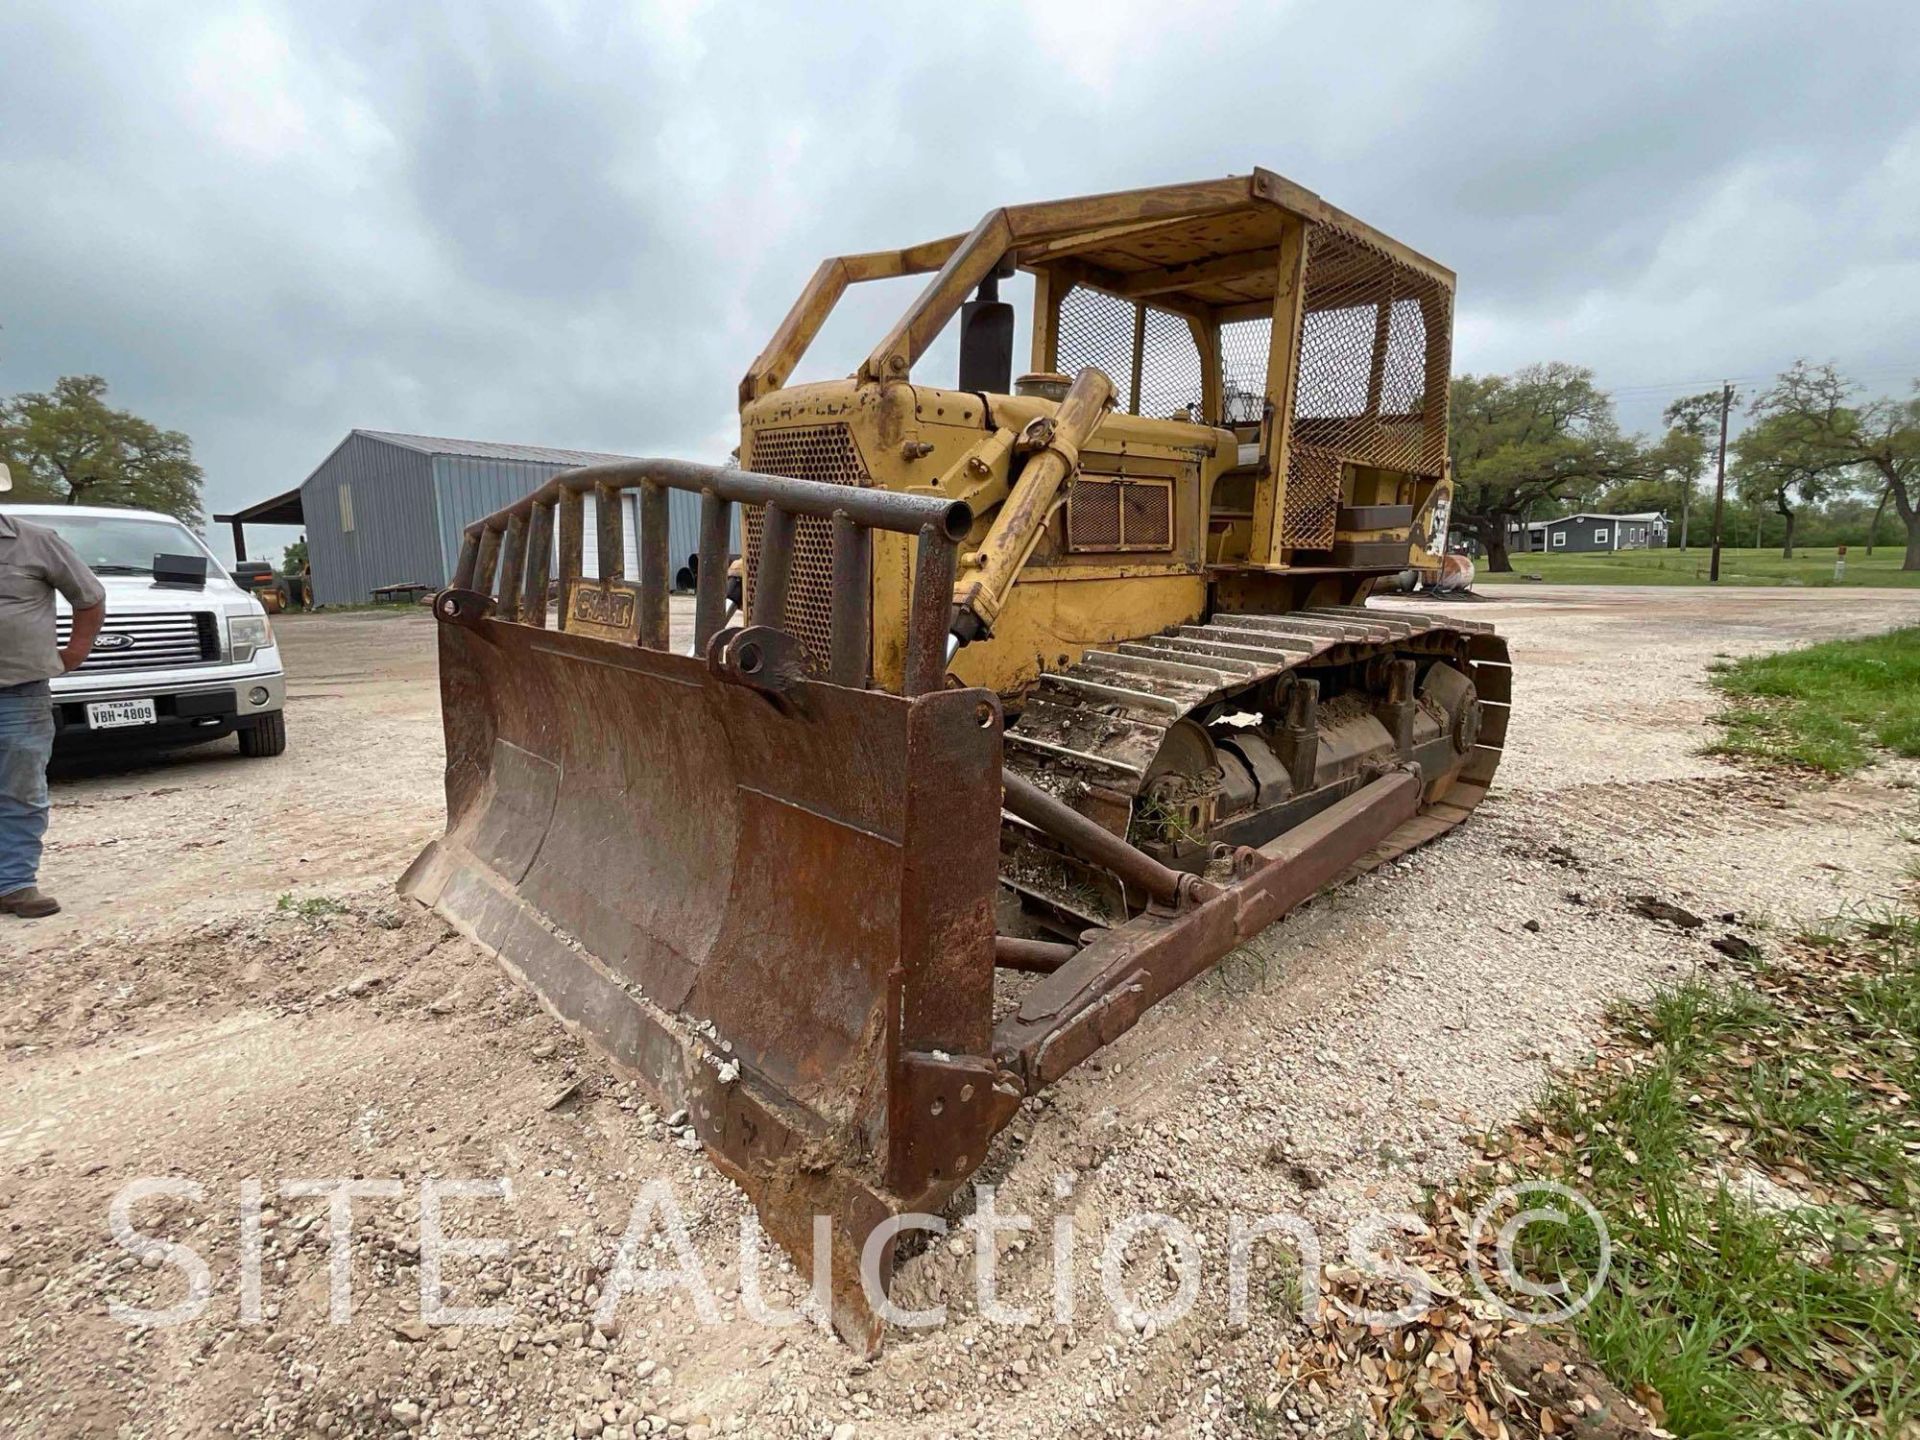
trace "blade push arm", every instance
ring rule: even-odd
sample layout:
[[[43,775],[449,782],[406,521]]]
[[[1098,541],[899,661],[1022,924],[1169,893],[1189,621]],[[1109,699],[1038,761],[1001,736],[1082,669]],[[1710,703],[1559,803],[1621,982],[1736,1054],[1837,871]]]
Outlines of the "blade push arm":
[[[1078,468],[1080,450],[1095,433],[1113,403],[1113,383],[1101,370],[1089,366],[1078,373],[1055,415],[1033,420],[1021,435],[1020,444],[1030,455],[980,547],[964,556],[954,592],[956,612],[952,634],[963,643],[988,635],[1020,572],[1036,546],[1063,486]]]

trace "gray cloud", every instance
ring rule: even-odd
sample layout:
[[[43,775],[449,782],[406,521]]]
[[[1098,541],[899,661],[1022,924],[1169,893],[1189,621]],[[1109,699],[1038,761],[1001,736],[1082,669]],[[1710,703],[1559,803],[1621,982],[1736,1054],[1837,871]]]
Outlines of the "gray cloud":
[[[1076,4],[933,6],[252,4],[183,18],[178,8],[14,0],[0,14],[0,391],[41,388],[63,372],[102,372],[121,402],[191,434],[207,471],[210,509],[241,504],[296,482],[354,425],[617,450],[715,456],[731,444],[733,385],[819,257],[964,230],[990,205],[1273,167],[1451,265],[1461,274],[1459,366],[1495,370],[1550,357],[1591,365],[1620,392],[1628,424],[1654,425],[1668,383],[1766,375],[1801,353],[1834,360],[1891,389],[1920,362],[1920,130],[1905,69],[1920,48],[1920,13],[1902,4],[1315,6]],[[853,303],[821,339],[810,373],[845,372],[904,301],[911,283]]]

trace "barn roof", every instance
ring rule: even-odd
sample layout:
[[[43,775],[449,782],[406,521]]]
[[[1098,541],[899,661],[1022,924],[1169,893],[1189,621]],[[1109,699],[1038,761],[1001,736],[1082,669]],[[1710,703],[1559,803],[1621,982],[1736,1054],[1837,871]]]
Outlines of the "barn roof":
[[[539,446],[479,441],[362,429],[355,429],[354,434],[428,454],[566,465],[578,465],[635,458],[627,455]]]

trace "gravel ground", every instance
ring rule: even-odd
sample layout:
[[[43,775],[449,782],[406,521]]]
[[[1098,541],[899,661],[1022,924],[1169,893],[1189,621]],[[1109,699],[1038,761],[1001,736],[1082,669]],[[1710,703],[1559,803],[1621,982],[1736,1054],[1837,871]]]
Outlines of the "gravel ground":
[[[1917,810],[1910,764],[1820,786],[1758,775],[1697,754],[1715,701],[1702,680],[1710,660],[1920,620],[1920,596],[1894,592],[1552,589],[1460,607],[1508,634],[1517,668],[1515,717],[1497,789],[1471,822],[1438,843],[1300,910],[1020,1114],[980,1177],[1036,1228],[999,1246],[1002,1303],[1039,1309],[1042,1323],[1008,1327],[973,1313],[966,1242],[936,1242],[901,1268],[901,1302],[948,1301],[945,1327],[896,1337],[871,1367],[809,1328],[769,1329],[745,1317],[735,1239],[747,1206],[680,1133],[432,917],[391,898],[391,880],[438,826],[440,745],[430,623],[422,616],[291,617],[280,625],[291,674],[290,752],[277,761],[245,761],[225,748],[60,777],[45,883],[70,905],[58,920],[0,926],[0,1036],[0,1431],[57,1435],[682,1435],[686,1436],[1251,1435],[1244,1402],[1269,1394],[1288,1317],[1265,1302],[1239,1327],[1225,1313],[1226,1216],[1292,1211],[1310,1219],[1334,1258],[1357,1215],[1399,1210],[1471,1161],[1466,1139],[1525,1104],[1551,1062],[1579,1055],[1607,998],[1715,961],[1708,940],[1732,928],[1752,939],[1896,895]],[[1108,1311],[1096,1275],[1104,1235],[1137,1210],[1175,1215],[1201,1236],[1201,1304],[1166,1330]],[[665,1179],[715,1283],[720,1324],[699,1325],[683,1291],[627,1296],[602,1334],[594,1309],[636,1194]],[[449,1233],[512,1237],[507,1256],[448,1261],[449,1304],[513,1307],[507,1326],[420,1327],[419,1201],[426,1176],[507,1180],[512,1198],[446,1201]],[[192,1246],[211,1268],[205,1312],[173,1328],[127,1327],[108,1304],[172,1305],[186,1290],[173,1264],[135,1259],[109,1237],[109,1201],[139,1174],[197,1182],[201,1196],[142,1202],[137,1227]],[[308,1176],[398,1180],[399,1196],[356,1201],[350,1320],[329,1324],[327,1201],[274,1196],[278,1183]],[[1298,1435],[1341,1432],[1351,1400],[1332,1376],[1321,1393],[1285,1394],[1279,1422]],[[258,1323],[241,1323],[242,1186],[264,1184]],[[1170,1257],[1152,1236],[1131,1248],[1125,1272],[1143,1310],[1171,1291]],[[1051,1324],[1053,1230],[1073,1223],[1072,1322]],[[1697,932],[1645,919],[1626,900],[1652,893],[1710,918]],[[769,1303],[797,1298],[800,1280],[763,1250]]]

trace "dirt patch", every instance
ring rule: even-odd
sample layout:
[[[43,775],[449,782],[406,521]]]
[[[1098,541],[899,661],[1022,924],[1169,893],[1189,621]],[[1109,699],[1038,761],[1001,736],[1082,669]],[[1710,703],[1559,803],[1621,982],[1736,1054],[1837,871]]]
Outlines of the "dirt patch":
[[[738,1256],[744,1201],[698,1154],[684,1128],[585,1052],[465,943],[391,893],[391,881],[442,821],[432,624],[423,617],[294,617],[281,624],[292,680],[289,754],[271,762],[193,753],[58,780],[46,882],[70,907],[58,920],[0,926],[4,1063],[0,1140],[0,1427],[40,1434],[368,1434],[868,1436],[1341,1433],[1356,1411],[1338,1386],[1263,1416],[1288,1318],[1272,1305],[1232,1322],[1223,1281],[1230,1214],[1300,1213],[1337,1254],[1358,1211],[1401,1209],[1473,1160],[1472,1136],[1525,1104],[1549,1061],[1583,1054],[1607,998],[1705,963],[1727,933],[1751,940],[1895,893],[1912,850],[1895,832],[1920,817],[1898,766],[1829,788],[1779,781],[1704,758],[1710,659],[1915,621],[1920,594],[1605,590],[1478,605],[1509,637],[1518,670],[1510,749],[1493,796],[1460,831],[1297,912],[1019,1115],[981,1176],[1035,1228],[1000,1242],[1002,1302],[1038,1312],[1024,1328],[973,1313],[971,1236],[932,1242],[902,1268],[903,1303],[948,1302],[944,1327],[896,1337],[869,1367],[811,1328],[770,1329],[747,1317]],[[712,1276],[719,1324],[699,1324],[684,1291],[628,1296],[603,1334],[593,1317],[636,1196],[664,1179]],[[509,1255],[448,1261],[449,1304],[513,1309],[510,1324],[418,1328],[420,1201],[428,1178],[506,1181],[512,1198],[447,1200],[448,1233],[511,1239]],[[202,1194],[137,1204],[138,1229],[195,1247],[213,1288],[202,1316],[172,1329],[129,1329],[107,1307],[174,1304],[187,1290],[178,1266],[129,1254],[109,1233],[109,1201],[136,1175],[195,1182]],[[1165,1330],[1145,1319],[1178,1267],[1152,1234],[1125,1252],[1137,1307],[1116,1317],[1100,1298],[1099,1251],[1116,1222],[1136,1210],[1175,1216],[1201,1240],[1202,1302]],[[332,1177],[398,1182],[398,1195],[355,1202],[352,1319],[329,1324],[327,1200],[277,1196],[281,1181]],[[249,1179],[264,1187],[259,1321],[243,1324],[241,1205]],[[1054,1323],[1053,1233],[1072,1220],[1071,1322]],[[793,1304],[803,1283],[763,1246],[757,1253],[768,1304]],[[1708,920],[1697,932],[1649,920],[1627,897],[1653,894]]]

